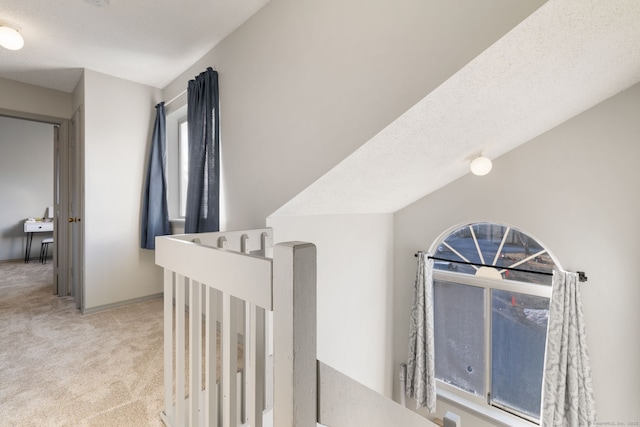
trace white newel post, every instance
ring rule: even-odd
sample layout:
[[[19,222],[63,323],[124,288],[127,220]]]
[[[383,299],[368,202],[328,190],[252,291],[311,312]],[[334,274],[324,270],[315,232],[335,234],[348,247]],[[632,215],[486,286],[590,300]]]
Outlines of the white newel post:
[[[283,427],[310,427],[316,425],[317,407],[316,314],[316,248],[314,244],[298,242],[279,243],[274,249],[273,258],[274,356],[274,426]]]

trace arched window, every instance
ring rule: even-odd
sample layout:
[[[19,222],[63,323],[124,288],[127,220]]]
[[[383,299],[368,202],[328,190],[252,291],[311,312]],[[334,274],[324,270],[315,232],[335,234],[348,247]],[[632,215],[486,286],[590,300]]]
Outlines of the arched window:
[[[539,242],[521,231],[511,227],[492,223],[475,223],[460,227],[441,236],[433,245],[430,251],[434,260],[434,315],[436,376],[440,389],[480,406],[497,408],[533,422],[540,422],[541,391],[552,273],[557,264],[549,251]]]

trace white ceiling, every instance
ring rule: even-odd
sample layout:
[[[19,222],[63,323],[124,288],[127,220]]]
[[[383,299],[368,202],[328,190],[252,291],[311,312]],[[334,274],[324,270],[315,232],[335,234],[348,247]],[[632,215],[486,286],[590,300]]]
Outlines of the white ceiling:
[[[386,213],[398,210],[467,173],[469,156],[479,151],[491,158],[495,158],[640,81],[640,0],[549,0],[528,18],[321,178],[277,211],[276,215],[360,213]],[[0,19],[17,24],[25,39],[25,48],[15,52],[0,48],[0,77],[64,91],[71,92],[85,68],[162,89],[265,4],[268,0],[111,0],[109,6],[99,7],[82,0],[0,0]]]
[[[640,0],[550,0],[520,24],[346,159],[278,210],[273,215],[303,215],[395,212],[469,172],[469,156],[481,151],[492,160],[640,81]]]
[[[0,5],[0,21],[7,21],[18,26],[26,43],[21,51],[10,51],[0,47],[0,77],[68,92],[73,90],[84,68],[162,89],[269,1],[261,0],[93,0],[93,3],[110,3],[101,8],[85,0],[1,0]]]

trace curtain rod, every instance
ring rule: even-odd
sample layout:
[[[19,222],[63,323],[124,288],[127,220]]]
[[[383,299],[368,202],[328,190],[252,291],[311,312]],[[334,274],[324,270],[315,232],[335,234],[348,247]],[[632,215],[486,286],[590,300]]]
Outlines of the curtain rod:
[[[185,89],[177,95],[171,99],[169,101],[165,102],[165,106],[167,106],[176,100],[187,92],[187,89]]]
[[[528,270],[516,268],[483,264],[464,261],[460,261],[431,256],[429,254],[428,258],[433,260],[450,262],[462,264],[482,267],[497,268],[514,271],[520,272],[537,274],[549,276],[553,276],[553,273],[538,271]],[[579,282],[586,282],[588,279],[585,272],[579,271],[575,273],[577,273],[579,277]],[[423,252],[419,252],[413,255],[416,257]]]

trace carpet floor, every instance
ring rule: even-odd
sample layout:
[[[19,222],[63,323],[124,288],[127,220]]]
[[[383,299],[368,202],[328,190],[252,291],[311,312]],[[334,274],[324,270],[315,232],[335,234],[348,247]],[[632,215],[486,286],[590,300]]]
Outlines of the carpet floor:
[[[83,316],[75,307],[72,299],[52,295],[52,264],[4,262],[0,264],[0,426],[111,426],[163,426],[158,413],[163,409],[163,355],[162,351],[163,309],[162,299],[156,299]]]

